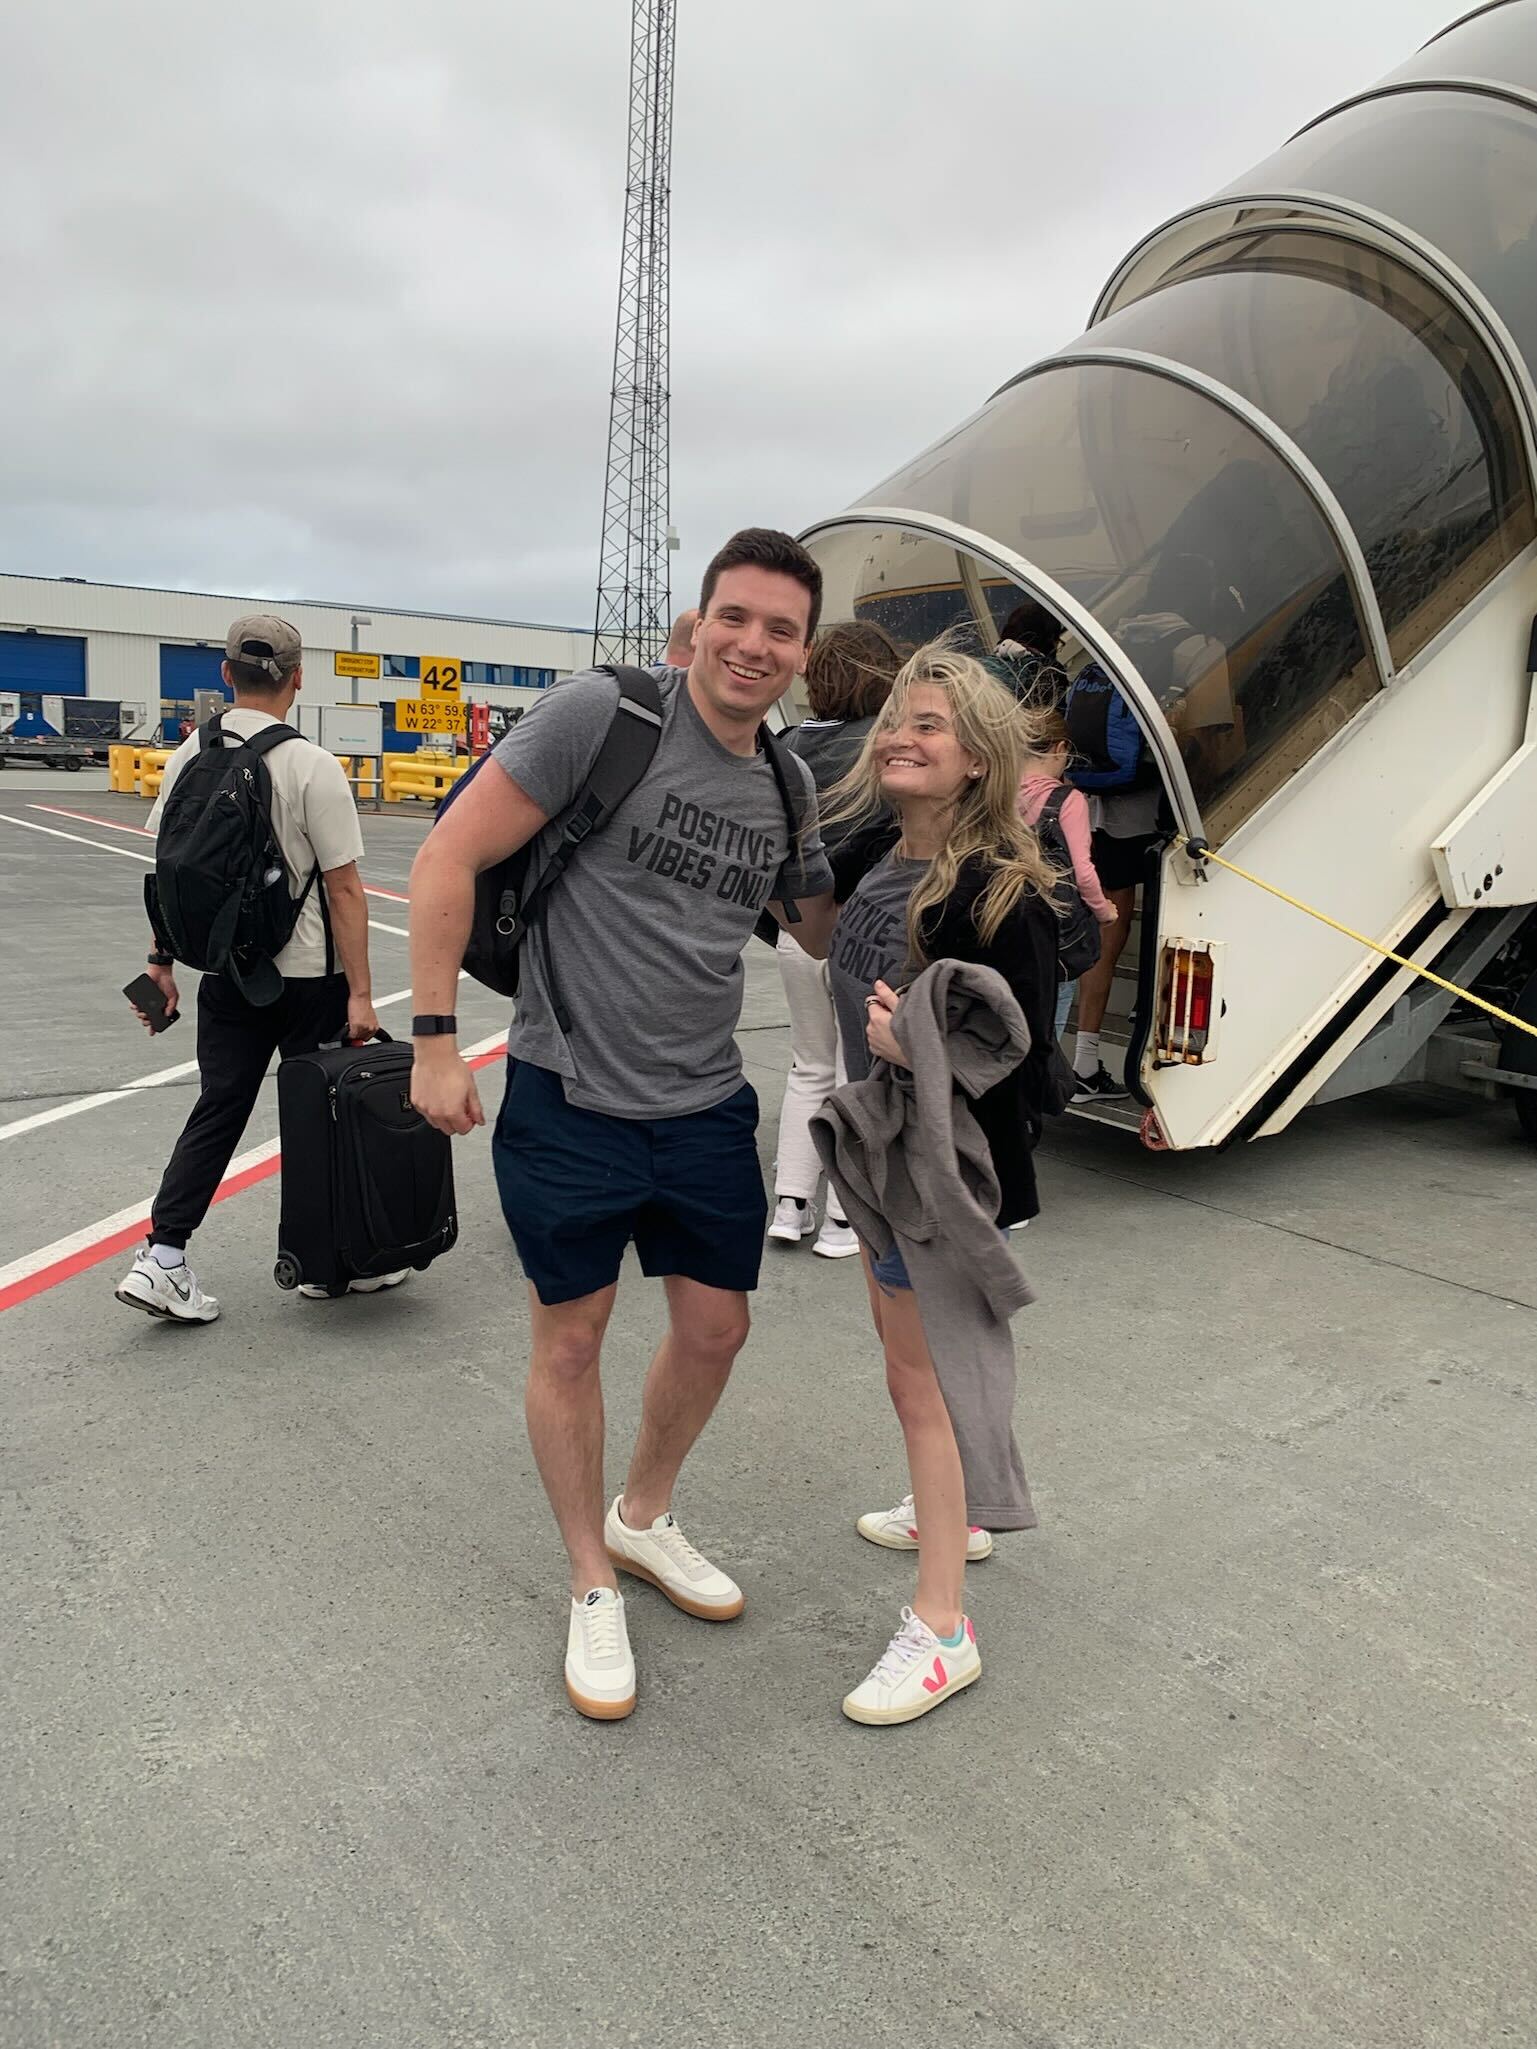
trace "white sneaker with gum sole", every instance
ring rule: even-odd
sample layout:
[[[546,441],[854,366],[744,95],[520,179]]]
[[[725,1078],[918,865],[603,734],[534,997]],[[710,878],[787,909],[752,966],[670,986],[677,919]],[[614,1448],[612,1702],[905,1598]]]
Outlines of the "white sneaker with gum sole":
[[[573,1706],[589,1719],[616,1720],[626,1718],[634,1709],[636,1693],[635,1667],[629,1644],[623,1598],[612,1589],[593,1588],[580,1600],[572,1599],[564,1673],[566,1689]]]

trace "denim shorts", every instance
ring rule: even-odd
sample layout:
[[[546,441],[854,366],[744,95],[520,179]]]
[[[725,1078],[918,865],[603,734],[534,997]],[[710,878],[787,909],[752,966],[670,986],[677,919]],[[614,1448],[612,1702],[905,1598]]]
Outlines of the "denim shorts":
[[[544,1305],[553,1306],[597,1292],[617,1280],[626,1245],[634,1242],[644,1274],[654,1277],[676,1275],[731,1292],[748,1292],[757,1286],[767,1215],[767,1198],[756,1146],[758,1102],[750,1083],[710,1110],[655,1120],[622,1119],[569,1105],[560,1076],[514,1059],[493,1137],[493,1161],[502,1209],[527,1276]]]
[[[899,1291],[911,1291],[913,1286],[898,1243],[894,1240],[891,1249],[879,1259],[870,1253],[872,1276],[883,1293],[889,1294]],[[1005,1228],[1001,1234],[1007,1242],[1009,1233]]]

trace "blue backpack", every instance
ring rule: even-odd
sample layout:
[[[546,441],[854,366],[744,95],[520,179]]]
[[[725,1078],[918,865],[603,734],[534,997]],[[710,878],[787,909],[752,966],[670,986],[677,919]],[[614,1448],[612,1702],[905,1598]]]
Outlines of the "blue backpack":
[[[1160,779],[1139,726],[1122,693],[1097,663],[1090,663],[1070,686],[1064,710],[1074,759],[1070,780],[1079,789],[1101,793],[1138,790],[1156,786]]]

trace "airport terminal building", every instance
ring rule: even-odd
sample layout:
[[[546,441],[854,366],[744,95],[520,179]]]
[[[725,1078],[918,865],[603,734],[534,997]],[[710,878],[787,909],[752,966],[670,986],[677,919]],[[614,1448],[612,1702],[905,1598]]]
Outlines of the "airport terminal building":
[[[351,605],[199,593],[0,573],[0,728],[24,713],[38,715],[58,731],[88,738],[174,736],[202,690],[226,693],[219,675],[227,626],[243,612],[274,608],[296,625],[304,640],[305,703],[379,702],[384,710],[386,744],[414,749],[414,736],[396,736],[391,709],[396,698],[417,696],[423,661],[457,661],[466,700],[526,709],[541,689],[591,662],[591,630],[477,617],[439,617],[372,604]]]

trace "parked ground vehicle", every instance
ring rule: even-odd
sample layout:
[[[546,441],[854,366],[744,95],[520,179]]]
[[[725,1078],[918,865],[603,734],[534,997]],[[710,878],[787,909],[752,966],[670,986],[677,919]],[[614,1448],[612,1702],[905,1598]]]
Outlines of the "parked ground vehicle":
[[[53,735],[14,736],[0,733],[0,769],[27,764],[75,772],[88,765],[105,764],[107,757],[105,745]]]
[[[826,577],[825,618],[874,617],[908,643],[959,621],[986,647],[1023,590],[1051,607],[1070,631],[1074,662],[1100,662],[1132,704],[1164,788],[1166,831],[1147,868],[1139,948],[1128,950],[1119,1006],[1130,1105],[1093,1104],[1080,1114],[1139,1125],[1147,1143],[1195,1149],[1278,1132],[1306,1105],[1407,1078],[1508,1093],[1537,1140],[1537,1044],[1208,858],[1207,850],[1380,944],[1537,1024],[1537,383],[1537,0],[1496,0],[1451,27],[1383,83],[1326,113],[1218,197],[1165,224],[1131,252],[1104,290],[1085,335],[1013,379],[967,420],[857,502],[804,534]],[[1164,615],[1173,564],[1210,655],[1193,679],[1146,663],[1148,612]]]

